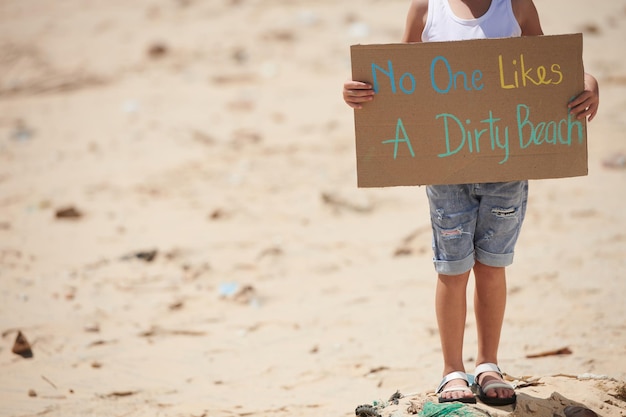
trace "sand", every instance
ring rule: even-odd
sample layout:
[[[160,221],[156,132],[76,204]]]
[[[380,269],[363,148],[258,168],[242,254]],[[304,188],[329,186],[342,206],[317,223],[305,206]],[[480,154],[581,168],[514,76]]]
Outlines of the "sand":
[[[397,389],[408,397],[382,411],[405,416],[408,401],[429,398],[441,375],[441,360],[433,306],[434,280],[427,206],[423,187],[356,189],[353,113],[341,100],[341,84],[350,75],[349,44],[398,42],[409,2],[365,0],[360,2],[255,0],[54,0],[5,0],[0,5],[0,416],[352,416],[357,405],[387,400]],[[511,377],[533,383],[518,390],[520,402],[515,415],[561,416],[567,404],[581,404],[604,416],[625,416],[626,346],[626,213],[624,209],[626,101],[626,1],[536,0],[546,34],[584,32],[586,69],[600,79],[602,99],[600,114],[589,126],[589,176],[577,178],[533,181],[526,223],[509,276],[509,296],[499,364]],[[465,355],[469,371],[473,368],[475,327],[470,304]],[[19,330],[31,347],[33,356],[27,359],[11,351]],[[505,408],[491,413],[508,415],[513,411]]]

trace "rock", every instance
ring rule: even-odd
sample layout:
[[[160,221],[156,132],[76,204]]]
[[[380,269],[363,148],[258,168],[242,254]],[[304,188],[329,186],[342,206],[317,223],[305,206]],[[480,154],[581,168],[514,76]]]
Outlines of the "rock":
[[[31,346],[21,331],[18,331],[18,333],[12,349],[12,352],[24,358],[31,358],[34,356],[32,351]]]
[[[355,415],[359,417],[381,417],[381,416],[378,412],[374,406],[365,404],[367,405],[361,405],[356,407],[355,411]]]
[[[564,409],[564,413],[566,417],[598,417],[598,415],[593,411],[584,407],[578,406],[569,406]]]
[[[67,206],[69,207],[64,207],[56,210],[55,215],[56,219],[78,219],[82,217],[83,213],[79,210],[73,206]]]

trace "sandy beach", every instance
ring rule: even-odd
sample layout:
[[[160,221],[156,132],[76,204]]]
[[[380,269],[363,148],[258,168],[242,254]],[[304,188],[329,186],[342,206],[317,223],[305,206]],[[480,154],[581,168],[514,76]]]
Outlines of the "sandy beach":
[[[434,312],[435,281],[427,200],[423,187],[357,188],[353,113],[341,98],[341,85],[350,75],[350,44],[399,42],[409,2],[366,0],[360,2],[257,0],[54,0],[7,0],[0,2],[0,361],[0,416],[89,417],[93,416],[242,417],[249,416],[350,417],[360,404],[377,404],[382,415],[404,416],[430,398],[441,377],[441,356]],[[508,276],[508,300],[499,365],[520,387],[518,408],[486,409],[494,416],[561,416],[566,405],[582,405],[605,417],[626,417],[626,141],[626,1],[536,0],[545,34],[584,33],[584,67],[600,81],[601,111],[588,128],[589,176],[531,181],[527,217]],[[466,366],[474,368],[476,338],[471,304],[466,333]],[[27,340],[20,355],[13,352],[18,332]],[[397,390],[403,395],[398,405],[386,402]]]

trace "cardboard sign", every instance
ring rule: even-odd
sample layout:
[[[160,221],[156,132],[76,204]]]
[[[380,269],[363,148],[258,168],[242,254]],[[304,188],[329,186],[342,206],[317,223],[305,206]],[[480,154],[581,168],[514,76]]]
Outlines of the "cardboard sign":
[[[363,187],[490,182],[580,176],[587,174],[587,154],[586,121],[573,118],[568,112],[567,103],[584,90],[584,73],[582,61],[582,34],[567,35],[385,45],[355,45],[351,47],[353,79],[373,84],[376,94],[374,100],[355,112],[358,187]]]

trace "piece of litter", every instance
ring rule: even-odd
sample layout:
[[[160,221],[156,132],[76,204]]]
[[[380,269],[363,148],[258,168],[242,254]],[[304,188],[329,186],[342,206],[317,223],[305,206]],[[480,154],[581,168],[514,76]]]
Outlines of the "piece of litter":
[[[566,355],[573,354],[572,350],[568,347],[563,347],[565,348],[561,348],[538,353],[536,354],[530,354],[526,355],[526,358],[538,358],[550,356]]]
[[[218,291],[219,296],[224,297],[229,297],[234,295],[237,291],[239,287],[239,284],[235,282],[229,282],[225,283],[219,284]]]
[[[481,416],[486,415],[477,410],[479,409],[472,408],[462,403],[457,402],[436,404],[432,402],[428,402],[424,404],[423,409],[418,413],[419,417],[466,417]]]
[[[584,373],[584,374],[579,375],[578,374],[577,379],[582,380],[606,380],[611,379],[606,375],[600,375],[588,373]]]
[[[602,161],[602,165],[607,168],[614,169],[626,169],[626,154],[622,153],[616,153],[606,158]]]

